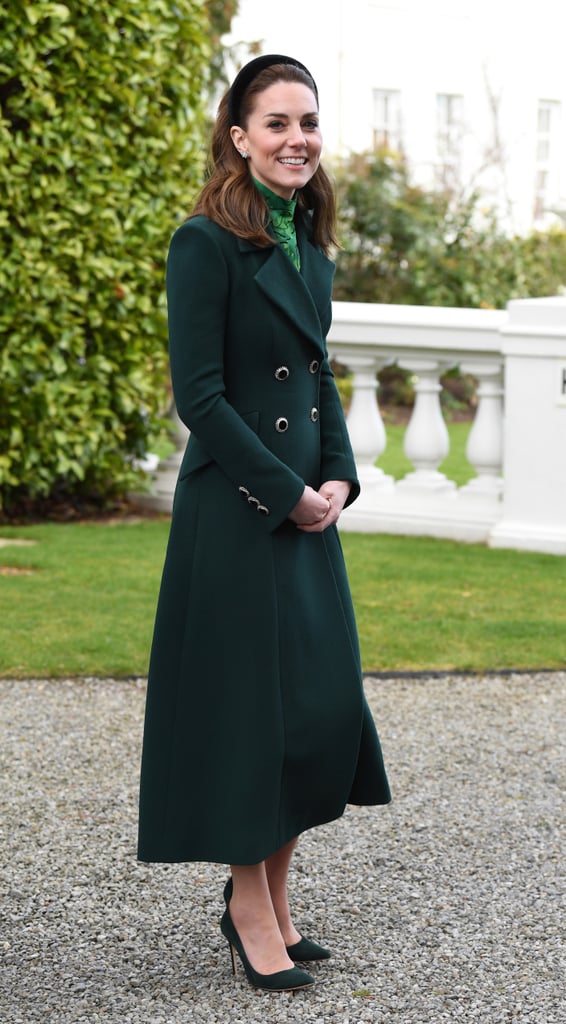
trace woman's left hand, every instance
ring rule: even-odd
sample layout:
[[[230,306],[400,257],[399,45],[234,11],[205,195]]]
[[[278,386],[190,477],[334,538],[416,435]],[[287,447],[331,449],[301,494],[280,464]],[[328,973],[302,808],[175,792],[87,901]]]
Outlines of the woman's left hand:
[[[322,532],[330,526],[336,523],[342,511],[351,489],[351,483],[348,481],[326,481],[321,486],[318,492],[322,497],[326,498],[329,504],[328,511],[322,520],[309,525],[298,525],[298,529],[300,529],[304,532]]]

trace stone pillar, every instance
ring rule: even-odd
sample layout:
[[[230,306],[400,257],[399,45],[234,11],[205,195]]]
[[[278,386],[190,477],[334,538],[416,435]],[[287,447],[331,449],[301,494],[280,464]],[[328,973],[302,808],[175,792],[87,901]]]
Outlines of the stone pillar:
[[[505,413],[503,509],[501,518],[491,531],[489,542],[493,547],[507,547],[566,555],[566,297],[549,298],[511,301],[508,306],[508,323],[501,328],[503,353],[505,360]]]

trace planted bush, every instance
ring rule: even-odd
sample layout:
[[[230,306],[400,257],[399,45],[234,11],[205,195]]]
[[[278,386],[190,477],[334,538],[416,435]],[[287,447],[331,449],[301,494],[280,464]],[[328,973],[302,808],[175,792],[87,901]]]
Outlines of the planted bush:
[[[122,492],[133,482],[132,458],[142,454],[166,406],[167,368],[163,285],[166,245],[177,220],[185,216],[202,178],[206,91],[211,56],[209,6],[199,1],[117,0],[110,5],[78,0],[71,4],[9,0],[0,5],[0,287],[0,506],[5,513],[42,496],[107,496]]]
[[[333,299],[346,301],[482,308],[504,308],[510,299],[562,294],[566,288],[566,231],[560,228],[511,237],[503,232],[494,214],[483,209],[478,196],[457,197],[445,191],[424,189],[412,183],[409,168],[403,156],[385,151],[353,156],[337,170],[342,251],[338,253]],[[391,365],[379,373],[381,403],[386,405],[409,406],[414,398],[411,373]],[[443,402],[451,413],[470,410],[474,402],[473,379],[452,369],[443,379]]]
[[[484,209],[478,194],[458,198],[446,191],[423,189],[412,182],[408,165],[402,156],[383,151],[353,157],[337,170],[342,250],[338,255],[334,297],[340,300],[480,308],[503,308],[510,299],[560,294],[566,289],[566,231],[559,229],[511,237],[502,230],[495,215]]]

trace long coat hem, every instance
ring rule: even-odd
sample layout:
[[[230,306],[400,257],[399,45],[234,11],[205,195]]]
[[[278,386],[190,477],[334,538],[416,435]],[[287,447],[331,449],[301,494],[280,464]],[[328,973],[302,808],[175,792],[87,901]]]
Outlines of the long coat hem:
[[[138,851],[138,862],[143,863],[208,863],[250,865],[260,863],[274,854],[289,842],[308,831],[314,828],[329,824],[342,818],[346,807],[338,812],[327,817],[315,819],[298,833],[294,829],[291,834],[284,836],[273,846],[268,846],[257,855],[249,859],[243,859],[240,851],[223,848],[222,853],[218,850],[201,849],[196,848],[189,856],[186,851],[173,852],[169,849],[165,854],[156,847],[152,849],[147,847]],[[345,806],[373,806],[389,804],[391,796],[362,804],[349,804]]]

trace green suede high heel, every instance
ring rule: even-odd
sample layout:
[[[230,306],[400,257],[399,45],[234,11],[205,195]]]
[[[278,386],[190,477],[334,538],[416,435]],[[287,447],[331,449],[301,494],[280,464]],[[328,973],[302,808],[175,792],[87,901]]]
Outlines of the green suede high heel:
[[[332,955],[330,951],[315,942],[304,937],[300,937],[302,938],[296,943],[286,947],[287,953],[292,960],[303,962],[311,962],[330,959]],[[223,894],[227,909],[232,898],[233,886],[232,878],[230,877],[225,885]]]
[[[297,943],[286,946],[287,953],[292,960],[303,962],[310,962],[330,959],[332,955],[330,951],[317,943],[302,936]]]
[[[310,987],[315,984],[315,979],[305,971],[296,967],[266,975],[256,971],[249,962],[242,943],[230,916],[229,909],[226,910],[221,920],[221,929],[222,933],[229,943],[231,953],[233,974],[236,975],[237,968],[235,955],[235,951],[238,953],[248,979],[255,988],[275,992],[294,991]]]

